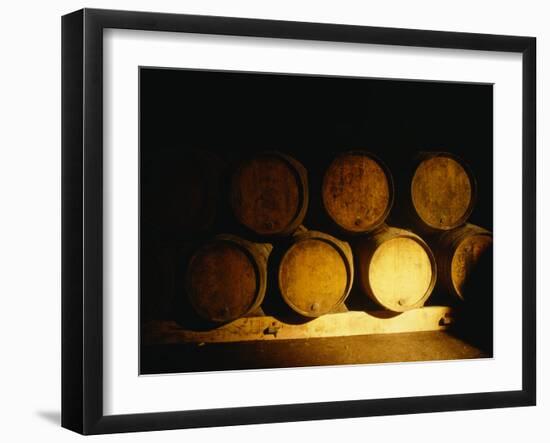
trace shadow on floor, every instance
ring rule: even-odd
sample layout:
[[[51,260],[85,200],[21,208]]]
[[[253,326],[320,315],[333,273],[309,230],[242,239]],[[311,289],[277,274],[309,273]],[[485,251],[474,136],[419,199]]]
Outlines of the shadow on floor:
[[[59,411],[55,411],[49,410],[51,411],[36,411],[36,415],[46,421],[50,423],[58,426],[61,425],[61,412]]]

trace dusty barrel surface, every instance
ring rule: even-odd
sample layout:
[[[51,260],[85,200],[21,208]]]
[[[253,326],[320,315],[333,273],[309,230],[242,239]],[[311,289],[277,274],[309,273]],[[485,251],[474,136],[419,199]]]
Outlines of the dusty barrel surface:
[[[357,273],[362,291],[382,307],[395,312],[401,312],[422,306],[430,295],[435,285],[437,272],[435,259],[428,245],[417,235],[409,231],[386,226],[371,236],[360,239],[354,249]]]
[[[472,224],[467,224],[459,228],[441,234],[436,243],[435,252],[438,268],[438,278],[442,288],[460,300],[464,300],[470,297],[468,290],[476,287],[475,282],[469,285],[476,276],[476,272],[482,260],[491,254],[493,242],[492,233],[485,229]],[[491,275],[478,277],[490,279]]]
[[[233,175],[231,186],[231,204],[234,215],[240,223],[256,233],[262,235],[287,235],[292,234],[304,219],[309,201],[307,173],[303,165],[290,156],[276,152],[263,152],[241,163]]]
[[[410,185],[410,201],[414,214],[422,226],[434,230],[449,230],[457,227],[465,223],[473,210],[476,197],[476,181],[468,166],[459,158],[449,153],[440,152],[422,154],[414,171]]]
[[[351,248],[348,243],[339,240],[327,234],[315,231],[309,231],[295,236],[293,243],[283,256],[279,266],[278,277],[279,287],[282,297],[288,306],[296,312],[307,317],[317,317],[333,310],[344,302],[348,295],[353,282],[353,260]]]
[[[235,236],[227,235],[219,235],[201,247],[192,257],[188,265],[186,276],[186,288],[189,301],[198,314],[204,319],[213,322],[228,322],[236,319],[258,308],[262,302],[266,291],[267,260],[272,248],[270,244],[253,243]]]
[[[332,162],[325,173],[322,186],[322,199],[325,210],[333,221],[343,230],[350,233],[359,233],[370,232],[382,224],[386,218],[392,206],[394,189],[392,176],[384,164],[371,153],[358,151],[340,154]]]

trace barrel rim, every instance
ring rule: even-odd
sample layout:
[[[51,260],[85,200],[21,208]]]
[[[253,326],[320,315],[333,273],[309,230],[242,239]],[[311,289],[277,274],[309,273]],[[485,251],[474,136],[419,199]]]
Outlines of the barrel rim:
[[[281,260],[277,274],[278,287],[282,298],[289,307],[300,315],[310,318],[316,318],[331,312],[345,302],[352,288],[354,277],[353,262],[353,258],[347,256],[345,251],[340,243],[346,243],[327,234],[322,233],[318,233],[314,231],[309,231],[296,238],[294,242],[285,252]],[[344,263],[348,277],[345,289],[342,295],[334,305],[327,311],[313,316],[310,311],[305,311],[299,308],[287,297],[282,288],[281,277],[281,269],[287,257],[288,253],[302,242],[311,240],[324,242],[337,251]],[[349,252],[351,256],[351,248]],[[322,236],[318,234],[323,234]]]
[[[477,190],[477,181],[473,172],[469,164],[459,156],[453,153],[445,151],[430,151],[420,153],[420,159],[417,161],[412,173],[409,186],[409,195],[411,204],[415,214],[422,224],[432,230],[439,231],[450,231],[459,227],[465,224],[472,213],[477,202],[478,195]],[[469,204],[464,213],[452,226],[442,228],[441,226],[434,226],[423,219],[420,215],[414,201],[412,189],[412,185],[418,169],[424,161],[439,157],[443,157],[450,158],[462,167],[466,173],[469,179],[471,187],[471,198]]]
[[[251,249],[252,243],[238,237],[230,235],[219,235],[209,240],[199,247],[193,254],[187,266],[185,277],[185,287],[187,299],[197,314],[203,319],[213,323],[223,324],[232,322],[246,315],[261,305],[265,296],[266,288],[266,277],[262,272],[261,266]],[[226,243],[241,250],[247,257],[253,266],[256,277],[257,286],[254,298],[247,308],[239,315],[230,319],[222,319],[212,318],[206,314],[202,309],[197,306],[192,295],[192,291],[190,285],[192,270],[192,266],[199,252],[217,243]]]
[[[334,156],[329,165],[324,172],[321,187],[321,199],[323,207],[332,222],[342,231],[347,234],[354,235],[359,235],[373,232],[374,231],[384,224],[394,204],[395,196],[395,185],[391,171],[380,157],[368,150],[356,149],[342,152],[341,152]],[[366,230],[351,230],[339,223],[335,218],[328,208],[325,201],[323,189],[324,189],[328,171],[337,159],[349,155],[360,155],[368,157],[375,161],[382,170],[386,178],[388,185],[389,196],[388,203],[383,213],[377,221],[371,227]]]
[[[427,243],[419,236],[409,231],[398,228],[398,232],[389,239],[377,245],[370,255],[370,259],[366,271],[366,275],[370,277],[370,270],[373,258],[375,254],[382,245],[387,242],[399,238],[407,238],[413,240],[423,248],[427,255],[431,264],[433,272],[429,285],[423,296],[419,298],[417,302],[400,309],[391,308],[376,295],[371,287],[369,278],[364,282],[367,286],[368,292],[375,301],[381,306],[393,312],[405,312],[417,308],[422,307],[433,292],[437,279],[437,264],[433,252]],[[397,228],[389,228],[393,230]]]
[[[234,216],[241,225],[258,235],[269,237],[284,236],[292,234],[297,227],[301,224],[307,212],[309,204],[308,179],[306,170],[302,163],[293,157],[285,153],[274,150],[268,150],[255,153],[242,160],[238,166],[234,171],[231,178],[230,201],[230,205]],[[275,157],[281,160],[287,164],[296,181],[298,189],[298,207],[291,221],[282,229],[278,232],[260,232],[244,222],[235,209],[235,199],[234,192],[236,179],[245,164],[250,162],[255,159],[263,157]]]

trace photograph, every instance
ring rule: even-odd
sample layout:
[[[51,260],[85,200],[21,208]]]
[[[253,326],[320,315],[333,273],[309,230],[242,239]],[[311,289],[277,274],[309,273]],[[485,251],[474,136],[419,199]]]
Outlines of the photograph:
[[[160,66],[139,66],[139,249],[140,375],[175,373],[393,363],[493,358],[493,83],[479,83],[175,68]]]

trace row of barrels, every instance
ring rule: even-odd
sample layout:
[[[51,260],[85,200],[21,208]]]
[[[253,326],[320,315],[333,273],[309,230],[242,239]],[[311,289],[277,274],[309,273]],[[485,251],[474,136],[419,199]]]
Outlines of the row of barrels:
[[[395,312],[402,312],[423,306],[437,284],[458,299],[464,299],[466,285],[481,258],[490,250],[492,243],[491,233],[478,226],[467,224],[453,230],[443,231],[432,240],[432,248],[419,236],[410,231],[385,225],[369,235],[353,238],[353,245],[325,233],[300,228],[293,235],[291,244],[283,253],[276,266],[278,291],[285,303],[295,312],[305,317],[316,317],[333,311],[345,301],[356,278],[361,292],[383,308]],[[231,235],[219,235],[202,246],[193,256],[188,265],[186,277],[186,291],[192,306],[203,319],[213,322],[228,322],[252,312],[262,304],[268,284],[268,263],[273,247],[270,243],[256,243]]]
[[[453,229],[465,223],[472,212],[476,196],[476,181],[467,164],[452,154],[444,152],[420,153],[407,171],[395,171],[398,179],[395,183],[391,172],[377,156],[367,151],[353,151],[342,153],[332,159],[320,175],[320,184],[314,179],[316,189],[312,189],[308,179],[308,171],[297,159],[283,153],[271,151],[258,153],[236,164],[226,182],[227,165],[214,154],[204,151],[191,151],[183,159],[166,153],[146,164],[144,180],[145,217],[154,226],[189,233],[210,230],[218,215],[226,216],[218,211],[228,202],[232,218],[257,238],[290,236],[303,223],[308,211],[310,197],[320,204],[331,223],[325,227],[343,235],[358,235],[373,232],[385,223],[391,210],[398,218],[394,223],[410,226],[420,233]],[[225,187],[230,197],[221,199],[226,194]]]
[[[360,292],[386,310],[400,312],[423,306],[437,285],[456,299],[465,299],[466,285],[481,258],[491,249],[492,235],[482,228],[466,223],[473,209],[476,193],[476,182],[468,166],[454,155],[443,152],[420,154],[409,173],[400,174],[398,210],[403,210],[417,233],[425,234],[424,239],[411,231],[388,226],[386,220],[395,202],[394,177],[381,160],[367,151],[350,151],[334,157],[322,177],[320,197],[326,213],[337,228],[334,233],[352,234],[349,243],[326,232],[308,231],[302,226],[309,204],[308,172],[297,159],[282,153],[269,151],[257,154],[240,163],[232,174],[230,186],[230,204],[234,217],[252,233],[271,243],[261,243],[226,234],[216,236],[197,250],[188,263],[185,280],[188,299],[200,317],[211,322],[228,322],[252,312],[262,305],[267,290],[279,293],[287,306],[304,317],[317,317],[337,309],[347,299],[355,280]],[[161,194],[184,199],[176,202],[160,202],[162,207],[185,208],[187,215],[210,220],[214,219],[216,194],[200,168],[191,167],[190,173],[167,175],[186,179],[174,192]],[[205,169],[217,163],[205,158]],[[290,244],[276,239],[291,238]],[[277,252],[275,260],[272,253],[274,246]],[[200,162],[203,157],[199,155],[194,159]],[[196,211],[192,208],[209,209]]]
[[[301,163],[288,155],[276,152],[264,152],[242,162],[233,175],[231,183],[231,205],[234,215],[240,223],[258,235],[290,235],[301,225],[307,212],[309,196],[307,172]],[[394,202],[394,181],[391,173],[381,160],[371,153],[364,151],[353,151],[338,155],[327,168],[322,181],[321,200],[327,214],[341,232],[348,234],[363,234],[373,232],[383,224],[388,216]],[[408,213],[413,226],[422,232],[454,229],[464,224],[473,210],[476,192],[476,181],[468,166],[453,154],[442,152],[419,154],[411,173],[405,173],[407,189],[399,206]]]

